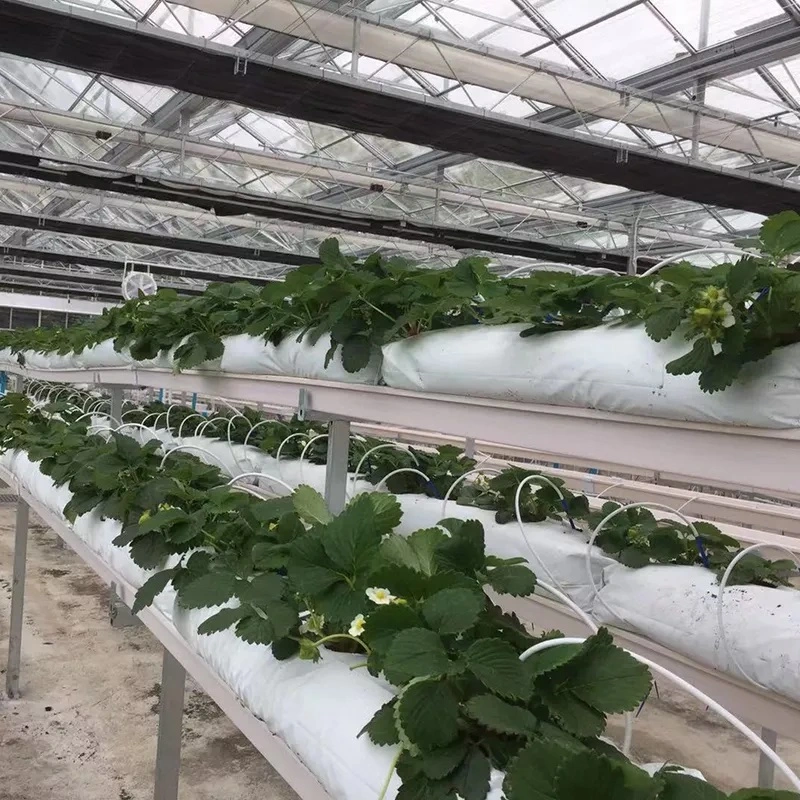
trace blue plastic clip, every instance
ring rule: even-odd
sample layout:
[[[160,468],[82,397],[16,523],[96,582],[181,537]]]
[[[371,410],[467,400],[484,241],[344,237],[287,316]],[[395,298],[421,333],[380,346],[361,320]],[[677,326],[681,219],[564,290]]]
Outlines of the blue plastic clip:
[[[442,499],[436,487],[430,480],[429,480],[424,482],[424,486],[431,492],[436,499]]]
[[[710,568],[710,562],[701,537],[697,536],[695,540],[699,555],[703,564],[706,568]]]
[[[191,407],[193,411],[196,410],[198,396],[196,392],[192,394],[192,400]]]
[[[575,523],[573,519],[569,513],[566,499],[562,498],[560,501],[563,510],[567,516],[569,522],[572,529],[578,532],[582,532],[582,529],[578,528]]]

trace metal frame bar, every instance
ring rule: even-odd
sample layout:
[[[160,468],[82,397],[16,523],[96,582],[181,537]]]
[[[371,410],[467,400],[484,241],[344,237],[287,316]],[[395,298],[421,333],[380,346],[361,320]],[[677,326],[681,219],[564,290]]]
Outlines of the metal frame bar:
[[[163,653],[162,672],[159,700],[159,718],[154,793],[154,800],[177,800],[181,757],[182,731],[186,671],[181,663],[165,648]]]
[[[770,492],[800,494],[800,431],[745,428],[701,423],[691,423],[589,410],[398,390],[386,387],[295,378],[216,374],[188,371],[176,374],[168,370],[125,368],[82,370],[37,370],[9,364],[7,372],[34,378],[71,383],[90,383],[121,386],[154,387],[296,408],[300,390],[307,390],[311,409],[318,418],[359,421],[439,433],[463,439],[472,437],[535,451],[557,454],[568,464],[570,458],[605,461],[608,453],[633,468],[683,475],[707,483],[730,483],[730,464],[737,464],[738,484]],[[741,457],[744,448],[749,455],[745,461]]]
[[[12,589],[9,635],[9,642],[6,677],[6,692],[10,698],[18,698],[20,694],[19,687],[24,614],[24,603],[27,549],[29,522],[29,504],[19,495],[16,512]]]
[[[327,462],[326,467],[325,498],[329,510],[334,514],[338,514],[344,509],[346,502],[346,490],[348,478],[348,465],[350,430],[350,422],[343,420],[334,420],[329,423]]]

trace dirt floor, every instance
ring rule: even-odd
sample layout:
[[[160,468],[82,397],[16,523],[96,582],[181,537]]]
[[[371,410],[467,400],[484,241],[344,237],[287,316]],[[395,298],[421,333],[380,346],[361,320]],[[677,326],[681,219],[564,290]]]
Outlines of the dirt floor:
[[[30,537],[21,687],[24,695],[19,701],[0,700],[0,800],[151,800],[162,651],[145,627],[114,629],[108,624],[108,590],[70,550],[57,547],[57,537],[33,519]],[[180,800],[287,800],[297,797],[203,692],[189,681],[187,685]],[[756,784],[758,758],[731,728],[718,722],[700,706],[660,684],[660,698],[650,697],[636,724],[633,756],[642,763],[665,759],[699,769],[722,789]],[[0,669],[5,667],[13,544],[13,505],[0,505]],[[778,752],[796,769],[800,769],[800,744],[781,740]],[[616,739],[622,728],[615,719],[609,729]]]

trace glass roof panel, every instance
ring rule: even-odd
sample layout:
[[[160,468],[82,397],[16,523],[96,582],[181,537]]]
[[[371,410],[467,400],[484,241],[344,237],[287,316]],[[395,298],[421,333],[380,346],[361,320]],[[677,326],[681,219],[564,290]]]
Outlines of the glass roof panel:
[[[566,42],[571,45],[586,58],[607,78],[617,79],[636,74],[685,54],[686,50],[670,35],[658,19],[642,4],[567,38]],[[633,37],[633,46],[624,46]]]

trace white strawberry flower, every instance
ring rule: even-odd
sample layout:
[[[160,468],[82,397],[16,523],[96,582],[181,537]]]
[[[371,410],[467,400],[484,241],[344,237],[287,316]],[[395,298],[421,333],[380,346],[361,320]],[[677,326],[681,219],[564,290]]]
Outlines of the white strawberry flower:
[[[348,632],[350,636],[357,637],[361,636],[365,628],[365,618],[363,614],[358,614],[352,621]]]
[[[721,322],[722,328],[729,328],[733,326],[736,322],[735,318],[733,314],[733,309],[729,301],[722,304],[722,309],[725,315]]]
[[[371,587],[366,590],[366,594],[368,599],[377,605],[388,605],[393,603],[396,599],[396,597],[390,593],[388,589],[376,587]]]
[[[722,346],[720,342],[716,341],[712,343],[712,349],[714,354],[717,355],[722,352]]]

